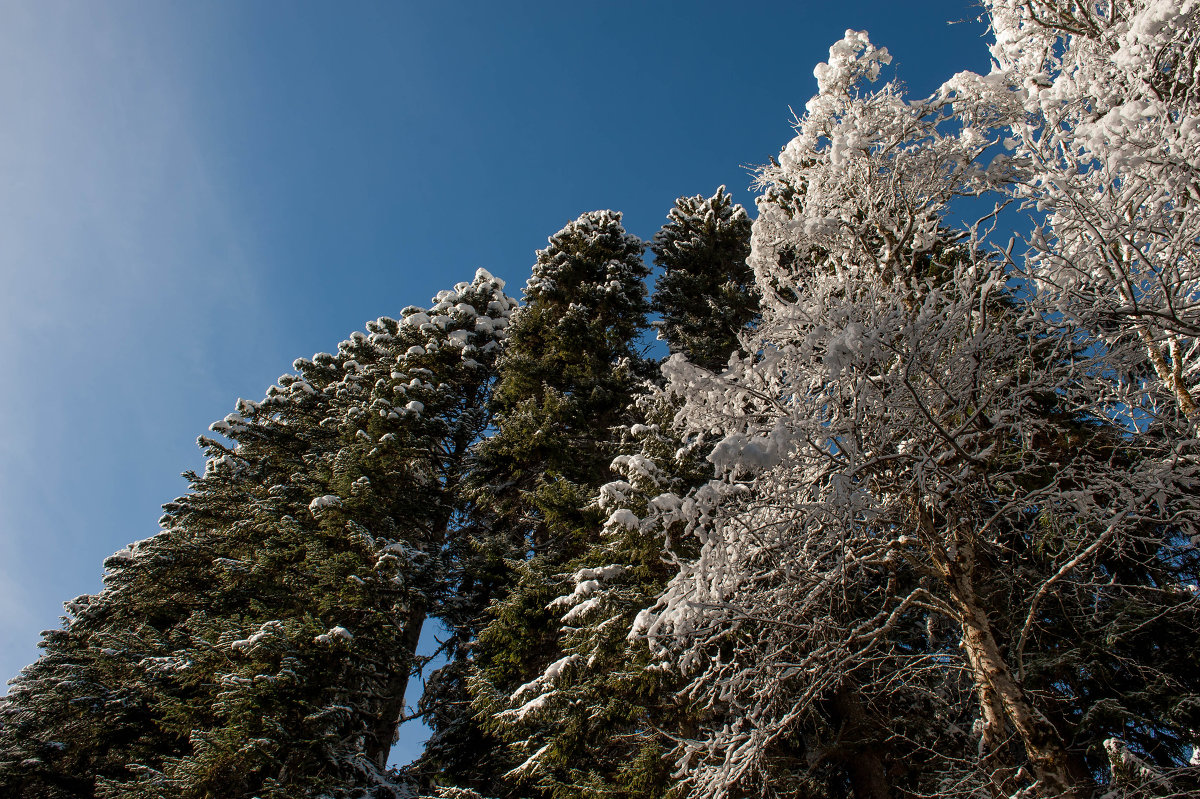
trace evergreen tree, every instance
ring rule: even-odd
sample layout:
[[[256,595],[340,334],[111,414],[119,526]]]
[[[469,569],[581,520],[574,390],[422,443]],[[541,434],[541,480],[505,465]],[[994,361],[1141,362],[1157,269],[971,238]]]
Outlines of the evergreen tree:
[[[636,339],[644,327],[647,309],[642,243],[623,229],[619,213],[600,211],[584,214],[549,239],[549,246],[540,252],[525,290],[525,303],[514,316],[491,407],[497,418],[497,433],[480,444],[472,481],[480,515],[488,532],[464,570],[463,596],[477,595],[480,604],[461,608],[455,632],[463,659],[439,675],[435,733],[419,768],[443,782],[496,796],[511,795],[517,787],[503,778],[520,761],[518,752],[505,749],[503,732],[491,724],[477,725],[467,716],[487,712],[497,695],[507,694],[559,657],[556,620],[546,606],[558,593],[560,570],[586,550],[602,520],[587,505],[600,484],[607,481],[608,465],[616,451],[612,429],[626,420],[626,407],[648,366],[636,350]],[[483,605],[495,597],[485,615]]]
[[[684,494],[711,472],[706,445],[684,446],[670,423],[680,403],[652,388],[638,397],[627,411],[636,423],[623,429],[621,453],[610,466],[621,478],[603,485],[589,506],[605,520],[602,533],[562,570],[571,576],[557,575],[558,596],[546,606],[560,626],[558,649],[565,655],[539,677],[488,706],[493,724],[507,740],[533,739],[539,744],[518,772],[522,781],[556,797],[601,796],[656,797],[668,794],[675,785],[669,756],[675,737],[693,727],[696,710],[676,694],[683,684],[671,670],[662,669],[643,642],[630,642],[626,636],[638,613],[653,603],[675,570],[672,560],[681,556],[679,529],[665,536],[657,528],[642,529],[635,514],[613,513],[638,496],[644,502],[662,493]],[[673,349],[711,369],[721,368],[739,345],[739,335],[757,313],[757,291],[744,261],[749,252],[750,222],[721,186],[713,197],[681,197],[651,246],[665,272],[656,283],[652,307],[665,315],[659,331]]]
[[[581,215],[539,252],[520,312],[486,272],[395,320],[381,317],[330,353],[299,361],[260,402],[242,402],[201,441],[209,461],[163,518],[163,532],[107,559],[103,591],[70,602],[66,619],[0,702],[0,793],[24,797],[329,797],[393,799],[423,788],[450,797],[734,797],[1175,797],[1199,793],[1200,459],[1196,437],[1195,125],[1196,7],[1153,0],[1088,5],[986,0],[997,36],[994,75],[959,74],[929,100],[909,102],[895,85],[869,89],[891,57],[854,30],[832,48],[795,139],[760,177],[765,192],[754,227],[727,193],[680,198],[650,247],[664,273],[648,307],[641,245],[609,211]],[[385,767],[426,618],[446,624],[452,663],[434,675],[420,706],[435,734],[413,771],[399,776]],[[985,255],[980,228],[948,230],[957,198],[985,194],[1035,201],[1046,222],[1030,236],[1026,261]],[[673,355],[662,368],[668,384],[638,395],[652,376],[635,343],[651,308]],[[1027,279],[1015,295],[1005,283],[1020,268]]]
[[[653,238],[650,247],[663,274],[656,281],[652,309],[663,316],[658,329],[673,353],[682,353],[692,362],[711,370],[719,370],[738,346],[738,336],[758,315],[758,290],[746,260],[750,253],[751,223],[744,209],[720,186],[712,197],[695,196],[678,198],[668,215],[668,221]]]
[[[423,619],[445,596],[444,553],[467,449],[488,423],[483,401],[511,306],[499,282],[481,270],[474,281],[440,294],[430,312],[412,306],[401,321],[381,318],[340,346],[338,353],[296,362],[296,375],[285,375],[261,403],[240,401],[238,411],[212,427],[236,446],[202,437],[210,457],[203,475],[189,474],[192,492],[167,506],[163,532],[108,560],[104,591],[75,604],[62,631],[47,636],[47,655],[18,678],[5,704],[0,746],[0,783],[17,795],[134,796],[392,796],[402,789],[385,769]],[[130,733],[105,740],[105,728]]]
[[[138,680],[136,664],[116,655],[141,646],[139,628],[104,603],[102,597],[82,596],[66,604],[69,621],[62,629],[44,631],[41,644],[44,654],[12,680],[8,695],[0,701],[0,792],[7,796],[58,799],[92,796],[96,774],[126,774],[125,764],[131,759],[148,760],[180,745],[179,740],[156,727],[146,685]]]
[[[647,269],[641,258],[643,243],[623,229],[619,212],[599,211],[584,214],[549,239],[549,247],[540,251],[524,291],[524,304],[514,316],[491,405],[499,423],[497,433],[480,445],[475,484],[481,487],[481,502],[504,523],[498,524],[539,555],[571,548],[551,530],[564,498],[568,515],[581,504],[564,496],[576,492],[571,486],[595,486],[604,480],[614,450],[611,429],[622,421],[633,388],[648,366],[636,349],[636,340],[645,326]]]
[[[630,642],[626,636],[637,614],[653,602],[675,570],[670,559],[677,554],[658,529],[640,529],[637,518],[625,508],[637,497],[648,498],[695,483],[703,473],[694,452],[676,456],[678,442],[670,432],[670,407],[656,395],[644,395],[633,410],[651,424],[636,424],[626,429],[623,454],[616,457],[611,468],[623,478],[603,485],[589,506],[595,536],[584,552],[549,575],[536,610],[556,632],[554,652],[557,658],[510,693],[486,695],[479,704],[489,716],[487,724],[501,739],[520,743],[524,758],[509,775],[510,781],[550,797],[654,797],[666,795],[674,785],[666,756],[674,746],[670,736],[689,724],[689,703],[676,695],[682,684],[671,671],[662,669],[642,642]],[[655,461],[675,467],[660,471]]]

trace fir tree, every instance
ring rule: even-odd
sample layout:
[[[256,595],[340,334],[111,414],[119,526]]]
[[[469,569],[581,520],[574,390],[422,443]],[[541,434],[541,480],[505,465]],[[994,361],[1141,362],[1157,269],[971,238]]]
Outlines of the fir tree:
[[[236,444],[201,438],[210,456],[204,475],[189,475],[192,492],[167,506],[163,532],[109,559],[104,592],[77,603],[61,633],[47,636],[45,657],[19,677],[6,704],[0,779],[19,795],[36,796],[70,776],[69,796],[391,796],[402,788],[385,769],[423,618],[446,596],[443,556],[467,449],[488,422],[483,400],[511,306],[499,282],[481,270],[475,281],[441,294],[429,312],[412,306],[401,321],[381,317],[330,354],[296,362],[299,374],[283,376],[262,402],[239,402],[238,411],[212,427]],[[104,742],[105,727],[136,733]]]
[[[626,636],[638,613],[653,603],[675,570],[671,560],[681,556],[679,530],[665,536],[658,529],[641,529],[637,515],[613,512],[638,496],[644,501],[667,492],[685,493],[711,471],[704,442],[685,447],[670,424],[679,402],[651,389],[632,402],[627,413],[636,423],[624,428],[622,451],[610,467],[621,479],[607,483],[590,499],[595,523],[603,520],[603,531],[554,578],[558,596],[545,608],[561,627],[557,646],[563,657],[511,695],[494,697],[487,707],[492,725],[506,740],[524,740],[528,758],[513,775],[553,797],[601,796],[656,797],[668,794],[675,784],[668,756],[676,736],[693,727],[696,710],[676,694],[683,682],[670,670],[660,668],[643,642],[630,642]],[[713,197],[681,197],[651,246],[665,272],[656,283],[652,307],[665,315],[659,331],[671,348],[713,370],[723,366],[739,345],[739,335],[757,313],[757,291],[744,261],[749,252],[750,222],[721,186]]]
[[[648,368],[635,347],[647,310],[642,243],[623,229],[619,213],[600,211],[585,214],[549,239],[549,246],[540,252],[525,291],[525,304],[514,316],[492,403],[498,432],[480,445],[473,482],[488,538],[475,547],[473,564],[464,570],[466,593],[474,592],[481,604],[462,613],[455,632],[469,661],[449,666],[437,683],[443,691],[434,736],[420,767],[428,773],[441,772],[440,781],[494,795],[509,795],[516,787],[503,778],[520,760],[503,746],[495,727],[468,722],[466,715],[486,711],[497,693],[511,691],[558,657],[557,622],[546,606],[558,593],[558,571],[586,550],[601,521],[587,506],[598,486],[607,480],[608,465],[616,451],[612,429],[623,422],[633,391]],[[462,704],[449,711],[449,701],[464,703],[469,695],[462,681],[468,673],[474,710]],[[482,604],[497,597],[484,616]]]
[[[647,367],[636,348],[636,340],[645,325],[647,269],[640,258],[644,245],[621,226],[621,214],[608,211],[586,213],[550,238],[548,247],[540,251],[524,291],[524,304],[514,316],[491,406],[498,419],[498,432],[480,445],[476,484],[484,486],[485,503],[538,554],[549,554],[567,542],[555,541],[551,528],[558,495],[572,492],[571,485],[594,486],[604,479],[613,451],[611,429],[620,422],[634,386]]]
[[[746,261],[750,253],[751,223],[744,209],[720,186],[712,197],[695,196],[678,198],[668,215],[668,221],[654,237],[650,246],[663,273],[656,282],[652,309],[663,316],[658,329],[673,353],[681,353],[694,363],[711,370],[719,370],[737,347],[739,334],[758,316],[758,290]]]
[[[490,693],[480,704],[490,717],[488,727],[505,740],[519,742],[524,757],[509,775],[510,781],[550,797],[654,797],[666,795],[673,786],[670,763],[664,757],[674,748],[670,736],[689,724],[689,704],[676,695],[682,684],[671,671],[659,669],[645,645],[628,641],[627,634],[638,612],[652,604],[674,571],[672,544],[655,529],[641,530],[636,516],[628,511],[612,513],[638,497],[647,498],[692,484],[703,473],[693,451],[684,455],[675,454],[679,442],[670,434],[670,407],[654,395],[644,395],[632,410],[650,424],[636,424],[625,430],[624,454],[616,457],[611,468],[622,478],[602,485],[589,507],[596,530],[587,549],[548,578],[535,611],[548,617],[548,625],[557,631],[554,661],[508,694]],[[674,468],[659,470],[656,460]]]

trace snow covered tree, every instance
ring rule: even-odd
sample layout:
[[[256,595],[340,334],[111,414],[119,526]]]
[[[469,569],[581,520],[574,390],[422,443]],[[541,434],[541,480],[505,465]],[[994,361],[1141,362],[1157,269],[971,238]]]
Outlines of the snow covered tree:
[[[559,593],[559,571],[586,550],[601,520],[587,506],[598,487],[608,479],[608,465],[616,451],[613,429],[624,421],[632,394],[648,370],[636,347],[647,313],[643,243],[623,229],[620,213],[597,211],[584,214],[549,239],[549,247],[540,251],[525,290],[525,304],[515,313],[491,406],[497,420],[497,433],[480,444],[472,479],[490,542],[477,545],[474,573],[466,569],[467,590],[481,598],[473,612],[463,612],[457,634],[469,659],[475,710],[461,705],[457,712],[441,713],[421,769],[441,774],[438,780],[494,795],[508,795],[513,789],[503,778],[520,761],[496,736],[497,728],[466,721],[465,716],[487,709],[498,695],[506,695],[558,658],[557,621],[546,605]],[[457,678],[437,680],[446,695],[464,699],[464,662],[460,659]],[[484,617],[484,604],[495,599]]]
[[[657,597],[675,571],[673,545],[680,543],[652,526],[644,530],[624,511],[610,517],[620,504],[640,497],[643,502],[664,491],[684,492],[707,477],[706,446],[683,446],[670,423],[679,406],[673,398],[648,384],[627,411],[635,423],[623,428],[621,452],[610,467],[622,478],[603,485],[590,502],[606,521],[603,532],[556,576],[559,595],[545,608],[559,618],[558,649],[564,656],[507,697],[495,696],[487,706],[493,725],[504,739],[524,741],[523,750],[531,753],[513,776],[553,797],[596,796],[660,797],[676,789],[667,755],[673,747],[673,736],[694,726],[696,707],[677,693],[683,684],[671,670],[661,668],[643,641],[629,641],[626,633],[637,614]],[[713,197],[680,197],[651,246],[664,273],[657,281],[651,307],[663,314],[659,337],[706,367],[719,370],[739,346],[739,335],[757,313],[757,294],[748,265],[750,222],[721,186]]]
[[[562,566],[551,578],[544,609],[556,630],[556,658],[509,694],[487,694],[480,703],[491,718],[486,723],[504,740],[518,742],[524,757],[508,776],[510,782],[551,797],[660,797],[670,793],[675,785],[666,756],[673,747],[672,734],[691,724],[691,704],[677,693],[682,684],[671,671],[662,669],[643,642],[629,642],[627,632],[638,612],[656,598],[674,572],[670,542],[655,528],[641,530],[625,510],[612,516],[582,554]],[[631,411],[644,421],[624,430],[622,446],[628,453],[615,457],[611,468],[624,478],[602,485],[590,509],[602,520],[623,503],[669,490],[680,491],[700,481],[695,452],[677,452],[680,443],[671,432],[670,419],[674,409],[657,391],[640,396]],[[659,470],[656,461],[673,467]]]
[[[228,441],[201,438],[210,460],[163,518],[163,532],[107,559],[103,591],[77,600],[0,704],[0,793],[32,797],[397,797],[422,789],[453,797],[847,797],[1179,797],[1200,795],[1200,439],[1197,382],[1200,371],[1200,5],[1192,0],[984,0],[995,38],[990,74],[958,73],[927,100],[908,100],[896,84],[873,87],[891,57],[851,30],[815,71],[819,87],[778,160],[760,172],[759,218],[752,224],[726,192],[679,199],[651,246],[663,274],[648,306],[641,244],[609,210],[583,214],[539,251],[520,311],[488,273],[355,335],[212,427]],[[448,627],[451,664],[434,675],[420,707],[435,732],[419,764],[402,776],[385,768],[424,622],[432,616]],[[653,307],[671,351],[663,386],[637,396],[652,374],[635,343]],[[1031,228],[1006,244],[991,237],[1021,216]]]
[[[484,693],[477,704],[492,718],[483,725],[501,739],[519,744],[525,764],[510,773],[507,782],[535,787],[547,796],[610,795],[661,796],[675,784],[663,756],[671,748],[667,731],[682,726],[688,704],[675,696],[678,685],[669,672],[654,669],[646,646],[629,644],[624,634],[637,612],[656,596],[672,573],[661,536],[610,524],[603,536],[592,538],[571,560],[534,560],[519,583],[518,593],[502,602],[499,608],[516,619],[545,616],[547,628],[561,627],[545,650],[563,657],[541,660],[547,671],[510,694]],[[666,272],[656,285],[655,306],[668,319],[664,335],[674,345],[702,355],[717,368],[738,345],[737,335],[753,315],[757,297],[748,282],[749,220],[721,188],[712,198],[682,197],[653,245]],[[636,471],[656,458],[672,467],[655,475],[655,487],[680,489],[699,483],[695,450],[673,460],[680,443],[670,431],[669,419],[676,409],[667,397],[659,394],[642,396],[622,413],[636,423],[625,428],[623,452],[613,467],[640,483],[648,476]],[[594,526],[610,508],[612,483],[588,498],[591,517],[584,522]],[[592,434],[606,437],[610,447],[614,432],[597,429]],[[493,624],[486,636],[509,628]],[[515,602],[516,595],[529,599],[525,606]]]
[[[1006,125],[1013,163],[1021,168],[1012,194],[1046,214],[1029,239],[1027,267],[1046,299],[1054,298],[1056,310],[1115,346],[1137,338],[1155,376],[1185,415],[1197,414],[1195,386],[1200,365],[1200,262],[1196,247],[1200,226],[1197,154],[1200,150],[1200,7],[1182,0],[1107,0],[1098,3],[1052,2],[1045,0],[987,0],[995,43],[990,49],[996,66],[988,76],[962,73],[946,86],[964,114],[990,125]]]
[[[647,368],[636,348],[647,311],[645,280],[649,273],[641,258],[643,243],[623,229],[619,212],[599,211],[584,214],[549,239],[549,247],[540,251],[524,291],[524,304],[515,315],[491,406],[498,419],[498,432],[480,445],[479,482],[496,514],[506,520],[520,542],[541,555],[566,546],[551,528],[558,508],[572,515],[581,504],[566,495],[576,493],[570,485],[593,487],[604,481],[613,452],[611,429],[620,423],[638,379]]]
[[[861,33],[849,32],[816,71],[820,88],[775,167],[767,167],[750,262],[763,295],[763,318],[748,353],[718,377],[675,356],[664,369],[685,403],[679,419],[690,436],[721,435],[710,456],[718,477],[684,496],[660,494],[643,523],[684,526],[700,548],[634,629],[691,680],[689,694],[712,709],[701,730],[680,745],[680,771],[697,797],[804,791],[838,794],[838,784],[805,784],[824,754],[809,743],[829,719],[881,723],[926,755],[924,771],[900,781],[895,759],[848,781],[856,794],[1090,796],[1098,780],[1118,789],[1182,795],[1196,786],[1185,760],[1195,741],[1195,679],[1188,652],[1165,642],[1189,635],[1196,622],[1194,537],[1200,535],[1197,448],[1183,421],[1166,414],[1133,426],[1122,409],[1159,405],[1129,402],[1132,388],[1113,377],[1133,357],[1129,343],[1110,338],[1099,344],[1073,317],[1053,314],[1039,295],[1008,293],[1008,259],[985,256],[983,230],[994,214],[956,234],[947,227],[956,198],[1007,191],[1022,165],[992,155],[996,140],[978,127],[1000,115],[971,117],[944,94],[910,104],[893,85],[866,90],[890,59]],[[1131,751],[1135,714],[1093,715],[1106,689],[1094,674],[1121,672],[1116,656],[1063,649],[1066,642],[1104,637],[1126,663],[1127,690],[1156,693],[1159,702],[1143,702],[1141,751]],[[1154,619],[1171,661],[1138,649],[1139,620]],[[1109,772],[1115,750],[1139,766]],[[1135,389],[1152,398],[1155,388],[1142,381]]]
[[[503,294],[502,283],[481,270],[474,281],[440,294],[429,312],[412,306],[400,321],[382,317],[341,345],[338,352],[296,362],[299,374],[283,376],[262,402],[239,401],[238,412],[212,426],[235,446],[202,437],[210,457],[204,475],[190,475],[192,492],[166,507],[163,532],[108,560],[104,592],[77,602],[61,633],[47,636],[47,655],[18,678],[3,709],[5,719],[0,777],[29,797],[70,777],[69,796],[391,796],[404,789],[385,771],[422,622],[447,596],[443,558],[467,450],[488,423],[484,400],[512,302]],[[97,732],[114,725],[139,734],[104,742]]]
[[[652,309],[663,316],[658,329],[672,352],[682,353],[693,363],[718,372],[738,345],[738,336],[757,315],[757,289],[746,260],[750,253],[750,221],[745,211],[721,186],[712,197],[679,197],[668,215],[668,221],[655,236],[650,246],[663,273],[656,281]]]

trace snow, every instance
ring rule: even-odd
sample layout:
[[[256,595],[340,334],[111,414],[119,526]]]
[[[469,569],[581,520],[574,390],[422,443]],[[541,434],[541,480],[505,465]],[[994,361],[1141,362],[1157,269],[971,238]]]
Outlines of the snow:
[[[734,433],[721,440],[707,457],[719,474],[728,473],[741,473],[747,471],[758,471],[771,468],[781,462],[785,446],[786,435],[781,430],[777,433],[765,436],[751,436],[741,433]]]
[[[625,508],[621,508],[613,512],[606,521],[604,527],[605,531],[611,534],[621,529],[638,529],[640,521],[632,511]]]
[[[564,596],[560,596],[547,605],[547,609],[554,609],[566,605],[571,605],[587,597],[599,587],[600,583],[595,580],[584,580],[576,585],[572,593]]]
[[[626,502],[629,495],[633,490],[632,484],[624,480],[610,482],[601,486],[599,490],[598,503],[601,509],[610,510],[622,507],[622,503]]]
[[[570,654],[552,663],[536,678],[522,685],[515,690],[510,697],[512,701],[519,701],[527,694],[539,691],[552,686],[561,676],[564,670],[579,659],[578,654]],[[524,713],[541,707],[548,694],[543,694],[526,703],[523,707],[511,712],[517,713],[518,718],[523,717]],[[534,704],[541,700],[542,704]]]
[[[577,582],[588,580],[594,580],[607,581],[623,574],[627,571],[627,567],[621,564],[611,564],[606,566],[597,568],[585,568],[578,571],[571,578]]]
[[[482,286],[490,284],[495,290],[499,291],[503,289],[505,285],[505,281],[495,277],[485,268],[478,268],[475,273],[473,283],[477,286]]]
[[[863,350],[863,327],[855,322],[851,322],[840,332],[827,341],[825,354],[822,360],[831,379],[835,379],[845,370],[851,367],[857,354]]]
[[[628,477],[640,477],[652,480],[657,480],[660,472],[659,468],[653,460],[641,454],[616,456],[612,462],[612,469]]]
[[[563,624],[575,624],[580,621],[591,611],[600,605],[601,597],[593,597],[582,602],[571,609],[563,616],[561,620]]]
[[[548,611],[564,607],[576,606],[561,619],[565,623],[571,623],[594,608],[599,604],[600,597],[589,598],[602,587],[603,583],[625,573],[628,568],[620,564],[612,564],[599,568],[585,568],[578,571],[572,576],[575,586],[572,593],[555,598],[547,606]],[[580,603],[588,606],[581,609]]]
[[[283,623],[278,620],[270,620],[261,624],[257,632],[245,639],[234,641],[229,645],[234,652],[245,652],[274,636],[282,636],[284,631]]]
[[[541,747],[521,764],[504,775],[506,777],[515,777],[524,776],[535,772],[542,757],[550,748],[552,744],[548,743]]]
[[[342,507],[342,500],[337,495],[323,495],[312,500],[309,505],[309,510],[314,516],[318,516],[324,511],[328,509]]]
[[[682,506],[682,500],[678,495],[668,492],[656,496],[650,500],[649,507],[651,511],[657,515],[664,515],[679,510]]]
[[[335,640],[352,641],[354,637],[352,633],[344,627],[340,626],[336,626],[329,629],[327,632],[314,637],[313,642],[319,644],[326,644],[334,642]]]

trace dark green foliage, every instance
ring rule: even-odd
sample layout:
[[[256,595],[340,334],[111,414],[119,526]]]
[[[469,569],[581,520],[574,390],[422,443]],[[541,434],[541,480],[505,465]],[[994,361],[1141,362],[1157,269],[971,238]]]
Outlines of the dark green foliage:
[[[213,429],[236,442],[233,447],[202,437],[209,459],[204,475],[190,474],[190,494],[166,506],[162,533],[108,559],[104,592],[75,604],[62,631],[47,634],[44,657],[19,677],[5,705],[0,742],[0,782],[11,795],[37,797],[69,778],[66,795],[146,797],[393,796],[403,789],[385,769],[424,617],[446,596],[443,556],[467,449],[489,422],[482,402],[510,307],[498,281],[481,271],[474,282],[443,293],[429,314],[411,307],[402,321],[382,318],[329,354],[296,362],[297,374],[284,376],[261,403],[246,402]]]
[[[643,642],[631,642],[627,636],[639,611],[651,606],[674,570],[667,541],[656,531],[642,531],[625,516],[606,518],[618,506],[642,507],[649,498],[696,482],[700,471],[694,452],[676,456],[678,442],[668,432],[672,407],[660,397],[646,395],[638,403],[636,414],[651,424],[637,424],[627,431],[623,448],[636,454],[618,455],[612,467],[623,478],[603,485],[587,508],[593,530],[599,531],[582,555],[554,569],[536,559],[527,564],[515,593],[504,601],[486,633],[508,641],[527,634],[527,619],[538,618],[537,628],[553,633],[544,637],[542,663],[556,663],[539,676],[515,661],[498,662],[478,676],[474,686],[481,710],[491,718],[485,726],[512,745],[517,756],[505,783],[549,797],[660,797],[672,794],[671,736],[687,729],[693,710],[676,692],[683,686],[675,670],[661,668]],[[672,465],[674,474],[658,470],[652,457]]]
[[[126,622],[108,629],[115,614],[91,596],[80,597],[67,605],[74,622],[62,629],[44,632],[42,646],[46,654],[27,668],[12,682],[8,696],[0,702],[0,791],[6,795],[53,799],[91,795],[95,773],[122,773],[128,759],[152,757],[176,744],[178,739],[155,728],[144,686],[136,682],[137,668],[126,653],[129,647],[140,647],[139,631]]]
[[[627,287],[614,294],[613,267],[599,268],[618,257],[630,264],[625,274],[640,272],[635,242],[624,243],[612,220],[589,215],[551,239],[551,248],[541,252],[527,291],[528,304],[516,318],[494,403],[502,422],[499,433],[481,447],[482,463],[500,454],[509,472],[486,481],[493,486],[520,486],[508,494],[532,529],[512,538],[513,588],[499,594],[473,649],[470,688],[481,721],[474,740],[488,740],[490,777],[476,771],[462,784],[496,796],[664,796],[672,790],[669,737],[688,725],[690,708],[675,695],[680,682],[672,670],[656,668],[647,648],[625,638],[637,613],[651,604],[674,570],[664,538],[605,521],[613,506],[613,493],[679,490],[698,482],[707,470],[703,449],[682,450],[669,428],[674,406],[667,398],[647,396],[634,407],[635,377],[644,367],[610,371],[613,364],[636,364],[629,348],[643,313]],[[726,361],[757,306],[747,267],[749,220],[721,189],[713,198],[681,198],[653,247],[666,273],[659,281],[654,307],[664,313],[664,334],[672,347],[715,368]],[[593,598],[562,599],[592,575],[606,575]],[[612,467],[634,482],[611,481],[610,461],[622,452]],[[587,438],[577,441],[566,434],[587,424]],[[654,459],[671,466],[669,472],[655,472]],[[626,430],[622,444],[616,427],[623,422]],[[562,286],[571,285],[579,293],[567,295]],[[518,546],[533,552],[527,561]],[[604,223],[611,232],[596,235]],[[494,503],[499,518],[505,505]]]
[[[721,186],[712,197],[679,197],[668,215],[668,221],[655,236],[650,246],[663,273],[656,282],[652,308],[663,316],[659,328],[671,351],[684,354],[690,361],[711,370],[719,370],[738,347],[738,335],[758,316],[758,290],[746,261],[750,253],[751,223],[744,209]]]
[[[461,659],[435,678],[441,697],[426,700],[435,724],[433,741],[418,767],[430,781],[475,789],[487,795],[510,795],[515,786],[503,777],[516,763],[503,732],[465,717],[487,711],[486,683],[512,690],[558,658],[557,622],[544,606],[555,596],[554,574],[586,551],[602,520],[585,508],[599,485],[608,479],[608,464],[616,453],[611,430],[625,421],[631,395],[650,370],[635,348],[647,314],[643,244],[623,229],[619,213],[601,211],[586,213],[549,239],[549,247],[540,251],[525,290],[525,303],[514,316],[491,405],[497,420],[497,433],[480,444],[472,484],[480,528],[487,531],[464,556],[462,600],[474,595],[477,605],[462,601],[451,624]]]
[[[1157,501],[1168,518],[1175,504],[1179,527],[1143,522],[1108,542],[1094,556],[1059,578],[1041,601],[1031,602],[1067,553],[1079,550],[1081,541],[1101,539],[1101,533],[1078,525],[1072,504],[1058,501],[1030,511],[1021,526],[1010,529],[984,570],[988,606],[995,609],[997,627],[1002,631],[1023,683],[1071,745],[1078,771],[1108,783],[1115,751],[1128,752],[1145,766],[1141,781],[1149,774],[1168,774],[1189,762],[1200,717],[1200,606],[1194,586],[1200,585],[1200,555],[1185,531],[1193,526],[1186,496],[1171,500],[1166,491]],[[1145,453],[1160,434],[1146,430],[1136,447],[1109,429],[1063,415],[1048,396],[1041,412],[1055,421],[1057,435],[1044,439],[1043,446],[1059,462],[1094,463],[1132,474],[1143,467]],[[1200,790],[1194,774],[1174,777],[1176,790]],[[1096,491],[1102,483],[1061,484],[1062,490]],[[1029,480],[1050,480],[1052,475],[1034,473]]]
[[[599,211],[585,214],[549,239],[549,247],[540,251],[525,290],[524,304],[514,316],[491,406],[499,422],[498,433],[480,445],[478,484],[485,487],[497,513],[507,514],[510,503],[524,504],[530,493],[563,479],[580,484],[595,484],[604,479],[613,451],[608,430],[620,422],[632,390],[647,368],[636,349],[636,339],[645,326],[647,269],[641,259],[643,244],[623,229],[619,213]],[[532,530],[526,536],[532,545],[542,534]]]
[[[525,305],[514,314],[491,405],[497,420],[497,433],[480,444],[473,481],[481,511],[490,517],[491,530],[510,545],[504,555],[522,558],[529,551],[560,563],[580,554],[590,535],[580,513],[594,489],[607,479],[609,462],[616,452],[610,431],[623,422],[632,392],[649,367],[636,350],[636,339],[645,326],[647,269],[641,259],[643,244],[623,229],[619,213],[599,211],[585,214],[549,239],[549,246],[540,252],[525,291]]]

